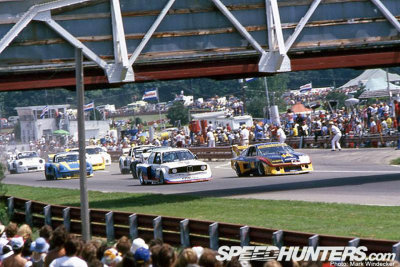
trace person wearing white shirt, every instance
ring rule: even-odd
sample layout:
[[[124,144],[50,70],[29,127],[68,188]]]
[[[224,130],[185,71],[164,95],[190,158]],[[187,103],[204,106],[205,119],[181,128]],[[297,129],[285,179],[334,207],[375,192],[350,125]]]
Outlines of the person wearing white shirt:
[[[208,147],[215,147],[215,137],[213,132],[211,128],[209,128],[207,133],[207,137]]]
[[[281,143],[285,143],[286,139],[286,135],[284,131],[280,125],[278,127],[277,134],[278,142]]]
[[[240,132],[241,147],[242,146],[248,146],[249,144],[249,134],[250,134],[247,128],[243,124],[242,129]]]
[[[341,151],[341,147],[339,142],[342,135],[340,130],[337,126],[332,123],[334,122],[330,122],[329,124],[331,129],[331,133],[333,136],[332,141],[331,139],[332,151],[336,151],[336,145],[340,152]]]
[[[67,255],[60,258],[57,258],[50,263],[49,267],[87,267],[87,263],[83,260],[76,256],[78,252],[80,249],[81,245],[80,241],[76,238],[72,237],[69,237],[64,246]]]

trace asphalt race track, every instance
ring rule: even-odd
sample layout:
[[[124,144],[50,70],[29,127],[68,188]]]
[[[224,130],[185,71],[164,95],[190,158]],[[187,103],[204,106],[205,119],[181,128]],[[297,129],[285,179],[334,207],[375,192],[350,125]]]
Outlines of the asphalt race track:
[[[390,159],[400,157],[400,151],[389,148],[350,149],[332,152],[328,150],[313,149],[305,150],[299,150],[310,155],[313,162],[315,171],[309,174],[262,177],[250,177],[238,178],[230,167],[230,161],[217,161],[209,162],[212,168],[214,180],[207,182],[186,184],[141,186],[138,180],[133,180],[131,174],[120,175],[118,164],[114,163],[103,171],[97,171],[92,178],[88,179],[88,186],[89,190],[108,192],[141,192],[169,194],[189,194],[202,196],[250,198],[289,200],[296,200],[349,203],[371,205],[379,205],[396,206],[400,205],[400,167],[389,165]],[[52,181],[46,181],[42,172],[36,173],[7,175],[3,181],[7,184],[15,184],[42,187],[52,187],[78,189],[79,185],[79,179]]]

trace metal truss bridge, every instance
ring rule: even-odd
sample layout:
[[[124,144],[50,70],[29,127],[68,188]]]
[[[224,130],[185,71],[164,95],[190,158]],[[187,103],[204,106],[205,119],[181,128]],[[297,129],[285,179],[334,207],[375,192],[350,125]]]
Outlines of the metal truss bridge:
[[[85,58],[85,85],[94,88],[118,86],[122,83],[201,77],[224,78],[263,76],[282,72],[336,68],[364,68],[380,66],[392,66],[400,64],[400,22],[400,0],[55,0],[0,0],[0,91],[65,87],[75,87],[74,69],[75,65],[74,51],[81,48]]]

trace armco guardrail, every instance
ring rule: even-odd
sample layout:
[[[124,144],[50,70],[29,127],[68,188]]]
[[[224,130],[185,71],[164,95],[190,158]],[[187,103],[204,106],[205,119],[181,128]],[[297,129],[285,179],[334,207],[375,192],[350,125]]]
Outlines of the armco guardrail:
[[[209,247],[215,250],[221,245],[263,245],[290,246],[367,246],[368,253],[395,252],[398,260],[400,256],[400,242],[395,241],[333,236],[265,228],[242,225],[164,216],[149,215],[124,212],[116,212],[104,210],[92,209],[90,213],[90,223],[93,236],[104,237],[111,241],[122,236],[127,236],[131,238],[141,237],[147,241],[154,238],[159,238],[172,245],[185,247],[194,246],[200,246]],[[43,203],[15,197],[3,197],[3,201],[7,201],[8,211],[14,222],[21,223],[27,223],[33,226],[40,227],[46,224],[56,227],[62,223],[72,233],[81,234],[80,208],[74,207],[69,207],[57,205],[50,205]]]
[[[382,135],[376,134],[374,135],[361,136],[356,136],[350,135],[343,137],[341,141],[344,147],[355,147],[364,144],[364,146],[375,147],[383,146],[390,142],[396,141],[400,138],[396,135]],[[232,150],[230,146],[204,147],[198,146],[200,147],[188,147],[192,152],[197,155],[199,159],[230,159],[234,156]],[[286,143],[292,147],[296,148],[300,147],[305,148],[313,146],[317,146],[323,148],[330,148],[330,140],[331,140],[329,136],[319,137],[316,142],[313,136],[307,136],[302,138],[298,137],[291,137],[287,138]],[[108,153],[110,154],[113,161],[118,161],[118,160],[122,153],[121,151],[109,151]]]

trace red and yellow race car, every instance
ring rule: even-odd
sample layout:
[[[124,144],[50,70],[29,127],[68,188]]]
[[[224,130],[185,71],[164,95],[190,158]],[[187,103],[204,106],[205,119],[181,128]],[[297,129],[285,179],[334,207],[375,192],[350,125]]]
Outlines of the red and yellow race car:
[[[239,177],[252,174],[261,176],[270,175],[297,174],[314,171],[310,157],[304,153],[296,152],[288,145],[280,143],[264,143],[262,144],[254,144],[245,149],[235,158],[231,160],[231,166]]]

